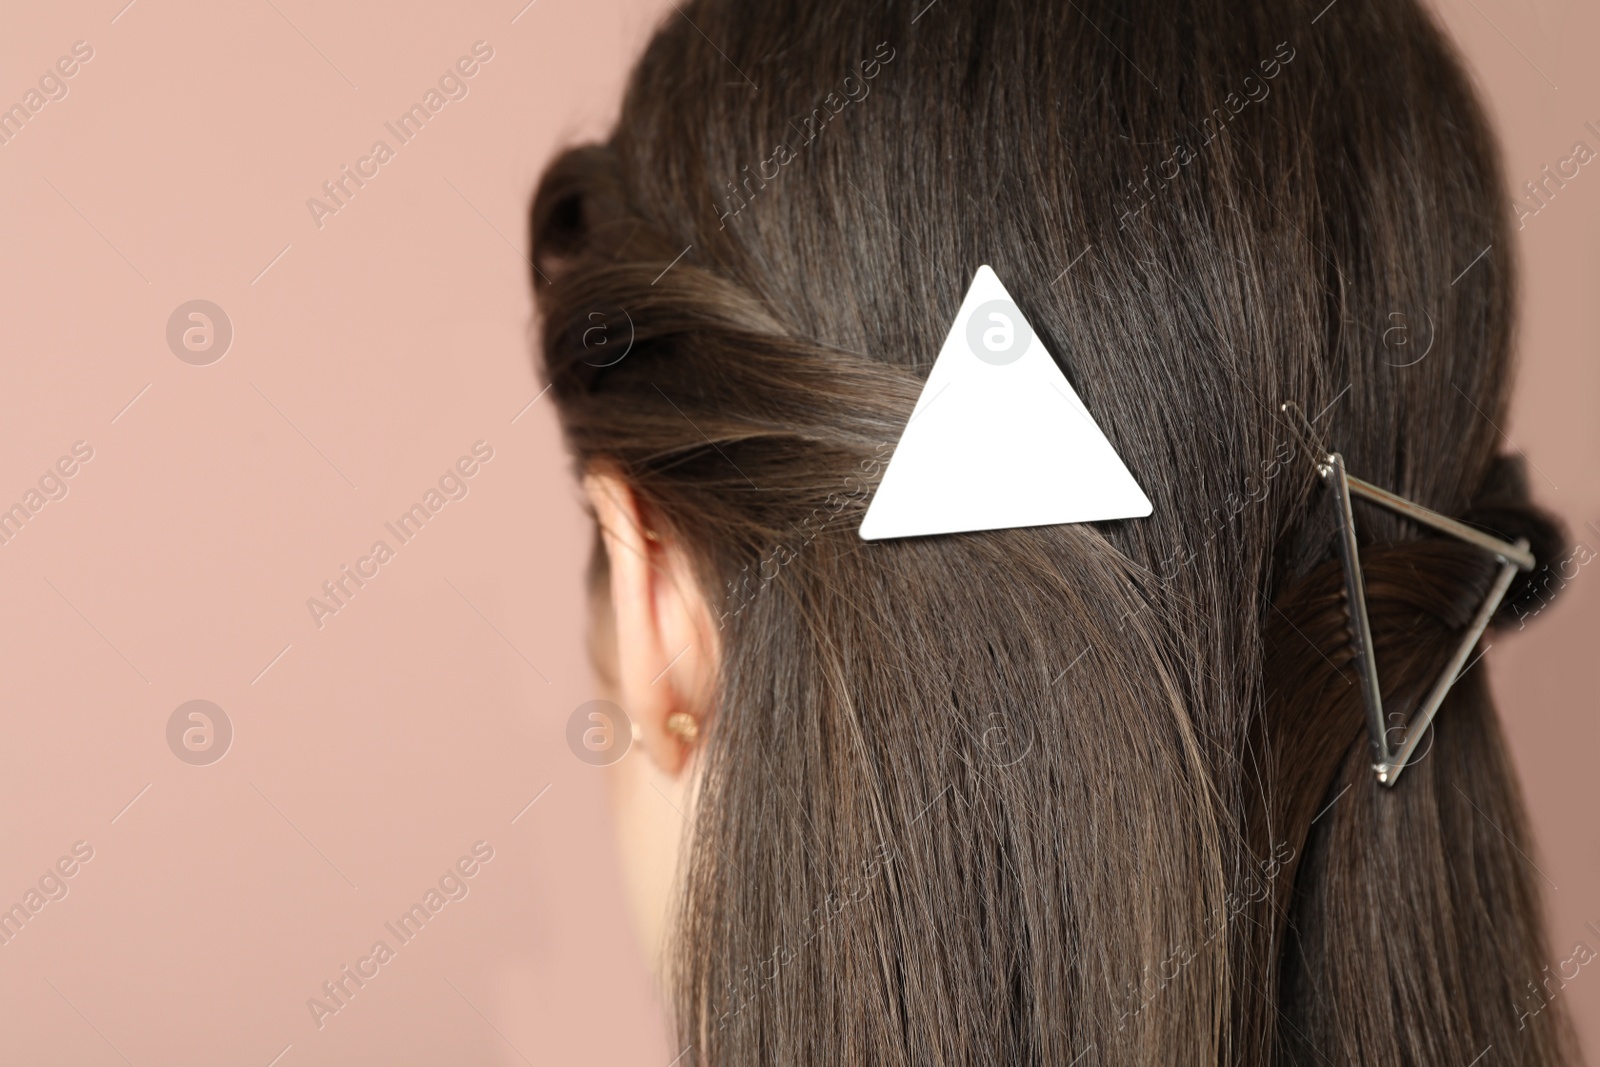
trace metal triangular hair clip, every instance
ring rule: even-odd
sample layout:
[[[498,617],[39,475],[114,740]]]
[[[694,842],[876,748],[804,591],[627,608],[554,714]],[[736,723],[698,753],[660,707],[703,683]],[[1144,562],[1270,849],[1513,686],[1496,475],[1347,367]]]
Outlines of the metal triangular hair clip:
[[[1381,785],[1394,786],[1506,593],[1518,569],[1530,572],[1536,563],[1525,537],[1512,544],[1442,515],[1348,474],[1341,454],[1316,447],[1315,436],[1297,405],[1283,404],[1282,411],[1298,416],[1305,429],[1293,427],[1315,458],[1317,470],[1332,491],[1330,495],[1340,531],[1339,547],[1345,579],[1352,639],[1375,761],[1372,767]],[[1418,523],[1468,543],[1495,557],[1501,564],[1498,575],[1447,664],[1404,730],[1404,740],[1396,747],[1390,747],[1383,711],[1351,503],[1358,498],[1385,508]]]

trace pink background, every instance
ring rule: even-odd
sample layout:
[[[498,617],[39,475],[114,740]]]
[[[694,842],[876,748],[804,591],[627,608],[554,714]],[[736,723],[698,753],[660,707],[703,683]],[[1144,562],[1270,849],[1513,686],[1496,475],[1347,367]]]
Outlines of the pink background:
[[[0,552],[0,906],[19,900],[79,840],[94,855],[0,952],[0,1057],[8,1062],[89,1064],[669,1063],[658,1004],[630,935],[598,771],[574,759],[563,739],[568,713],[596,693],[582,653],[580,571],[588,533],[531,363],[523,218],[533,180],[555,146],[605,130],[626,68],[667,6],[656,0],[371,5],[338,11],[302,0],[105,2],[12,8],[0,22],[0,106],[21,98],[80,39],[95,53],[0,154],[0,286],[6,356],[0,370],[0,507],[10,507],[80,440],[94,455]],[[1595,713],[1600,566],[1588,566],[1538,622],[1538,639],[1498,638],[1487,659],[1526,786],[1559,960],[1600,916]],[[1525,275],[1522,379],[1506,440],[1532,459],[1536,494],[1568,517],[1574,537],[1600,551],[1600,366],[1596,359],[1600,171],[1586,166],[1519,234]],[[1600,66],[1592,58],[1600,16],[1577,0],[1446,0],[1442,16],[1467,53],[1504,139],[1513,187],[1567,156],[1575,139],[1600,149]],[[480,39],[494,58],[336,214],[314,223],[305,201],[362,156],[400,114]],[[305,1002],[371,947],[478,840],[494,851],[455,900],[318,1029]],[[220,704],[235,729],[226,757],[206,767],[182,763],[167,746],[168,716],[193,698]],[[166,344],[168,316],[196,297],[220,304],[235,328],[230,349],[210,366],[180,362]],[[384,530],[480,440],[494,455],[408,545]],[[314,624],[305,602],[382,537],[398,550],[338,613]],[[1600,1051],[1600,978],[1586,968],[1563,994]]]

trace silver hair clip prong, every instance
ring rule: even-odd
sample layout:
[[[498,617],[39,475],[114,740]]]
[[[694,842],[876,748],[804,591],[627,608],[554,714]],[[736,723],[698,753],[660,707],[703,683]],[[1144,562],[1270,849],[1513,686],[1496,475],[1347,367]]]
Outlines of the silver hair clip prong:
[[[1381,785],[1394,786],[1505,595],[1518,570],[1531,571],[1536,563],[1525,537],[1509,543],[1433,511],[1348,474],[1341,454],[1327,451],[1315,457],[1318,471],[1329,484],[1340,531],[1339,547],[1345,578],[1352,639],[1375,760],[1373,768]],[[1390,747],[1383,711],[1351,503],[1354,497],[1379,505],[1420,524],[1462,540],[1496,557],[1501,565],[1497,577],[1454,652],[1425,699],[1404,728],[1404,737],[1398,747]],[[1300,414],[1297,406],[1285,403],[1281,409],[1287,414]]]

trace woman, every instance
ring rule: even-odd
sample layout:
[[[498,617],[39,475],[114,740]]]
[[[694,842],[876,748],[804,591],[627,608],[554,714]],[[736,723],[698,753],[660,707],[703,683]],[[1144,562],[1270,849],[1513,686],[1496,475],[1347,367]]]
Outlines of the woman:
[[[1571,1062],[1567,1021],[1529,993],[1545,975],[1540,906],[1516,787],[1481,665],[1458,679],[1403,777],[1389,789],[1375,780],[1328,491],[1296,433],[1337,452],[1365,480],[1556,559],[1561,539],[1495,446],[1510,384],[1513,274],[1495,144],[1455,55],[1417,4],[1184,2],[875,4],[705,1],[672,12],[637,65],[611,140],[568,150],[544,175],[530,217],[545,369],[598,526],[593,568],[597,658],[645,753],[622,764],[682,788],[633,788],[623,826],[683,812],[631,859],[648,938],[659,945],[684,1063],[1154,1064]],[[860,521],[976,267],[990,263],[1154,506],[1148,518],[863,542]],[[1373,507],[1354,513],[1385,711],[1401,734],[1497,575],[1493,557]],[[1512,586],[1495,623],[1525,614],[1538,568]]]

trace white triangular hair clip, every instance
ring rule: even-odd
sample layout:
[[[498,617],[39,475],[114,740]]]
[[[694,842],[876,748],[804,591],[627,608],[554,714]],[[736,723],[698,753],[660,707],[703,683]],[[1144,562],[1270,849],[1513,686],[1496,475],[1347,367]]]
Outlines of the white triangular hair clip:
[[[1143,517],[1153,510],[1149,501],[993,270],[984,264],[975,275],[859,529],[861,539],[872,540]]]
[[[1308,421],[1297,405],[1286,402],[1280,409],[1300,422],[1289,424],[1315,459],[1317,471],[1332,490],[1329,495],[1340,532],[1339,549],[1344,574],[1352,644],[1368,721],[1368,732],[1374,756],[1373,769],[1381,785],[1395,785],[1505,595],[1518,569],[1531,572],[1536,562],[1525,537],[1511,544],[1348,474],[1341,454],[1320,448]],[[1495,557],[1502,564],[1482,604],[1425,699],[1404,727],[1403,741],[1392,747],[1382,703],[1351,502],[1358,498],[1385,508],[1415,522],[1468,543]]]

